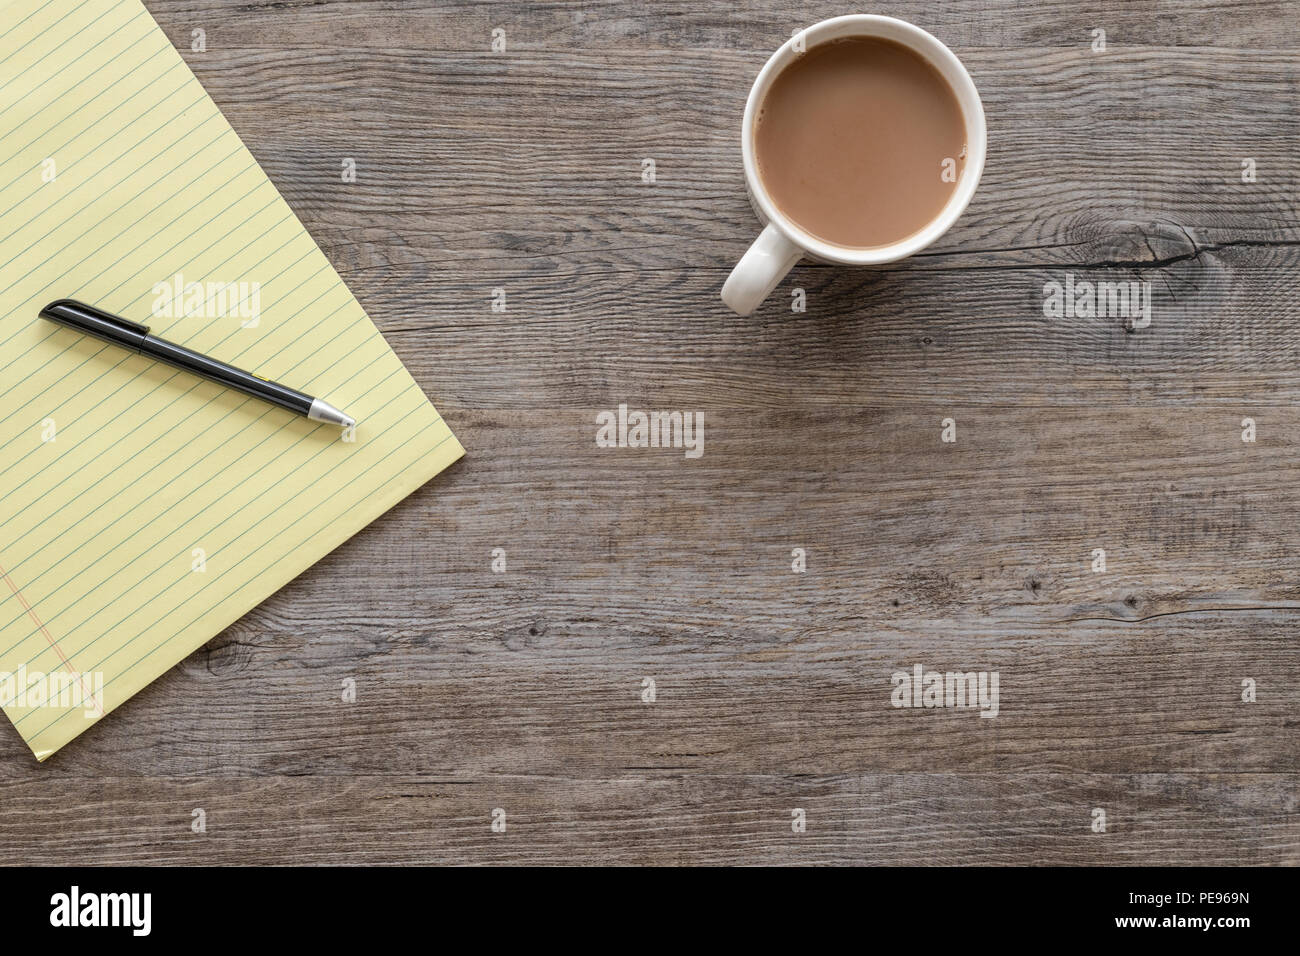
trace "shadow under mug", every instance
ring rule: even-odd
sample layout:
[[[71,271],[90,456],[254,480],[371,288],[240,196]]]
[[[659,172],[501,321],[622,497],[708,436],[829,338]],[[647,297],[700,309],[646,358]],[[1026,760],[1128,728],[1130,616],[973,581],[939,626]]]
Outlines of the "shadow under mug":
[[[765,227],[727,279],[720,294],[724,303],[740,316],[750,315],[803,256],[829,263],[864,266],[898,261],[926,247],[943,235],[965,210],[979,183],[985,161],[987,142],[985,117],[977,89],[962,63],[941,41],[920,28],[899,19],[876,15],[847,15],[821,21],[791,37],[767,60],[749,92],[741,130],[744,171],[751,204]],[[935,68],[953,90],[965,119],[966,161],[951,197],[938,215],[922,229],[890,245],[857,248],[840,246],[817,238],[783,215],[769,196],[760,178],[755,155],[754,126],[758,111],[774,78],[799,55],[816,45],[842,38],[866,36],[895,41],[921,56]]]

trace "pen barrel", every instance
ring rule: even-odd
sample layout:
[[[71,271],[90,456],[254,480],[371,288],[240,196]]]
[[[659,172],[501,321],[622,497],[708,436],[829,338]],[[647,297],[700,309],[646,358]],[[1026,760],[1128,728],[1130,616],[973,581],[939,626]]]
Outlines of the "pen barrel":
[[[180,368],[251,396],[276,405],[303,416],[307,416],[312,406],[313,398],[288,387],[263,379],[245,371],[179,345],[151,335],[145,335],[139,347],[141,354]]]
[[[77,331],[134,351],[139,351],[148,333],[147,327],[73,300],[58,300],[45,307],[39,314],[45,318]]]

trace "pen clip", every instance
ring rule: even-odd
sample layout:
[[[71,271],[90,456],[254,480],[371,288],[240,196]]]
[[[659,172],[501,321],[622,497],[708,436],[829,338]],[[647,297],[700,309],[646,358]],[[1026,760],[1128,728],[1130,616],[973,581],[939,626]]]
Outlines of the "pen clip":
[[[92,324],[101,323],[117,326],[125,330],[143,335],[150,331],[149,327],[103,310],[74,300],[64,299],[50,303],[39,312],[42,317],[65,323],[70,319],[74,320],[70,323],[84,329],[87,319],[92,320]]]

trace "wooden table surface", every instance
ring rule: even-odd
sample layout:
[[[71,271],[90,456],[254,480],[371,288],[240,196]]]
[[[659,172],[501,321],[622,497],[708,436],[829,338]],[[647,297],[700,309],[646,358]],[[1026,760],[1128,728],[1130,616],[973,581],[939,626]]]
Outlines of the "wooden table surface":
[[[1294,2],[898,2],[870,9],[915,21],[955,49],[978,83],[990,126],[988,163],[974,203],[942,242],[907,262],[868,271],[804,264],[747,320],[724,310],[718,288],[758,228],[744,193],[738,131],[747,89],[769,53],[797,28],[854,7],[780,0],[541,3],[147,0],[147,5],[468,449],[465,458],[42,766],[8,727],[0,736],[0,850],[8,863],[543,863],[1300,864],[1300,510],[1296,503],[1300,433],[1300,164],[1300,9]],[[1000,713],[891,707],[891,674],[917,666],[1000,674]],[[596,414],[619,407],[703,413],[705,452],[596,447]],[[1065,279],[1149,281],[1153,319],[1044,317],[1044,285]]]

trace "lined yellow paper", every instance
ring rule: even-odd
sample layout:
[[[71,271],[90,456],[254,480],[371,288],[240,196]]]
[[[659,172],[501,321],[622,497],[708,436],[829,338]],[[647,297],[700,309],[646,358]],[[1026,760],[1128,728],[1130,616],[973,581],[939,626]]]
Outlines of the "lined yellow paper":
[[[0,0],[0,690],[7,714],[40,760],[51,754],[462,455],[463,449],[139,0]],[[38,318],[40,308],[59,298],[75,298],[152,327],[154,333],[331,402],[359,420],[353,437]]]

